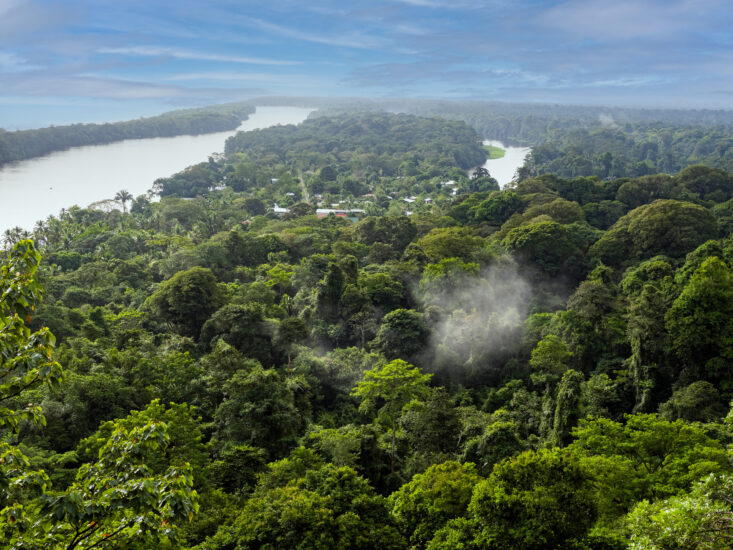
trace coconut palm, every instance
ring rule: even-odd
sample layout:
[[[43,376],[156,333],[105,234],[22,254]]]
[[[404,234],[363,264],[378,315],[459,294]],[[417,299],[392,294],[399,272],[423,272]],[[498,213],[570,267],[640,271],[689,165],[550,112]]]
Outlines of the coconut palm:
[[[133,200],[133,195],[129,191],[125,190],[121,190],[115,195],[114,200],[120,202],[123,208],[123,212],[127,213],[126,206],[126,202]]]

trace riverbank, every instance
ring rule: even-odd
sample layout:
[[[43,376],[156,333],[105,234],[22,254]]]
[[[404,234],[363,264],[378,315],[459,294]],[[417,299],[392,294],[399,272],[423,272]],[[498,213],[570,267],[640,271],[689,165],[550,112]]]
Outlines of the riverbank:
[[[487,151],[488,155],[488,160],[494,160],[502,158],[505,156],[506,151],[501,147],[490,145],[484,145],[483,148]]]
[[[489,158],[483,166],[489,171],[490,175],[496,179],[502,188],[513,181],[517,170],[524,164],[526,157],[532,149],[528,147],[516,147],[506,146],[501,142],[493,140],[486,140],[483,142],[484,148],[503,151],[502,157]]]
[[[146,193],[157,178],[169,176],[199,162],[204,162],[211,153],[223,153],[225,140],[239,131],[249,131],[277,125],[300,124],[314,109],[295,107],[259,107],[236,130],[191,136],[127,140],[110,144],[79,147],[37,158],[8,164],[0,168],[0,233],[17,226],[27,230],[31,230],[36,222],[75,204],[84,207],[92,203],[112,198],[119,189],[126,189],[135,196]]]

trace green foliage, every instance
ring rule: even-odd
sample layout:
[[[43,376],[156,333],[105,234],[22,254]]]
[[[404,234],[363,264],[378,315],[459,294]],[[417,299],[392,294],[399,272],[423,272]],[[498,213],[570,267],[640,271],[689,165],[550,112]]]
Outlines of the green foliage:
[[[365,372],[363,380],[357,384],[351,393],[360,401],[359,410],[365,413],[376,412],[379,420],[392,429],[391,455],[392,473],[395,469],[395,440],[397,425],[397,421],[405,406],[413,400],[428,396],[428,383],[432,374],[422,374],[420,369],[400,359],[396,359],[384,365]]]
[[[304,420],[297,409],[293,393],[276,371],[264,369],[258,365],[247,371],[237,371],[223,386],[224,399],[217,409],[214,417],[217,437],[222,442],[232,442],[238,444],[248,444],[268,450],[271,456],[283,455],[293,444],[297,435],[302,431]]]
[[[710,422],[721,419],[727,412],[727,408],[718,391],[709,381],[697,381],[683,388],[676,390],[668,401],[659,406],[660,416],[668,420],[683,419],[689,421]]]
[[[592,497],[591,480],[575,456],[556,450],[543,450],[536,452],[528,451],[497,465],[488,480],[481,482],[474,491],[469,510],[478,525],[477,540],[480,547],[490,547],[524,549],[563,548],[583,538],[595,520],[596,512]]]
[[[617,266],[631,259],[646,259],[660,254],[672,257],[681,257],[695,249],[700,244],[716,236],[718,231],[714,217],[707,209],[691,203],[672,200],[658,200],[633,210],[618,220],[591,248],[590,254],[609,265]]]
[[[14,290],[0,295],[1,420],[0,507],[23,507],[7,525],[8,537],[31,536],[33,525],[43,524],[40,496],[77,499],[98,511],[103,493],[90,493],[74,479],[80,464],[99,477],[99,452],[111,445],[143,477],[146,507],[160,497],[170,467],[193,480],[204,513],[181,529],[176,542],[161,529],[131,543],[134,527],[122,527],[131,513],[154,528],[164,504],[151,511],[121,497],[103,520],[120,531],[117,547],[206,548],[232,549],[273,547],[566,548],[621,549],[631,533],[637,543],[671,546],[660,510],[671,510],[669,532],[685,533],[684,514],[708,526],[692,509],[719,510],[720,499],[698,495],[696,483],[709,474],[730,471],[730,426],[719,421],[731,397],[730,271],[733,249],[726,236],[732,226],[730,174],[708,167],[682,168],[698,157],[711,166],[730,162],[725,131],[708,126],[726,113],[698,112],[707,125],[691,128],[686,113],[653,112],[667,122],[648,123],[649,112],[613,111],[629,125],[600,129],[596,111],[557,106],[550,115],[538,107],[476,106],[415,102],[394,109],[449,114],[492,136],[536,145],[516,184],[502,191],[485,171],[464,172],[484,159],[477,134],[462,123],[374,113],[315,116],[306,125],[241,134],[230,141],[230,156],[201,163],[156,183],[160,202],[137,197],[128,213],[73,207],[37,225],[32,237],[55,266],[37,269],[37,256],[27,241],[6,254],[12,265],[2,271],[3,285]],[[312,216],[316,201],[366,210],[352,218]],[[120,436],[146,429],[157,446],[123,447]],[[66,367],[65,384],[51,354],[54,340],[45,326],[57,333],[56,359]],[[189,487],[178,484],[178,499],[195,501]],[[52,528],[67,534],[75,518],[70,516]],[[24,237],[18,229],[5,234],[7,247]],[[274,203],[291,209],[287,216],[268,211]],[[376,493],[393,496],[394,515]],[[640,510],[631,524],[623,519],[638,504]],[[37,279],[48,289],[42,307]],[[541,173],[552,164],[561,176]]]
[[[553,334],[549,334],[539,342],[533,351],[529,363],[529,367],[533,370],[532,379],[535,384],[543,384],[548,388],[559,380],[568,368],[569,361],[573,353],[569,351],[566,344],[559,338]]]
[[[191,520],[199,509],[190,465],[186,464],[179,468],[169,467],[161,474],[156,474],[146,465],[151,453],[166,450],[168,439],[165,423],[154,422],[129,430],[118,424],[109,439],[100,450],[98,462],[83,465],[78,471],[75,483],[62,492],[44,492],[39,502],[26,505],[15,504],[4,509],[2,515],[6,521],[6,543],[16,548],[40,548],[39,541],[43,541],[43,548],[57,549],[91,548],[110,542],[126,547],[137,541],[154,542],[174,540],[176,533],[175,524],[183,519]]]
[[[733,312],[733,280],[729,269],[721,259],[712,257],[705,260],[699,268],[695,270],[687,284],[666,314],[666,322],[672,348],[679,359],[692,371],[689,376],[698,377],[705,377],[716,381],[725,376],[723,364],[733,356],[733,323],[731,319]]]
[[[110,426],[111,433],[105,441],[98,441],[98,461],[84,464],[78,470],[75,483],[60,491],[50,491],[49,478],[44,471],[31,470],[29,461],[18,449],[6,443],[0,445],[0,494],[3,543],[10,548],[92,548],[111,541],[124,546],[134,541],[174,541],[177,521],[192,518],[198,510],[197,495],[193,488],[193,478],[190,463],[181,461],[176,468],[163,458],[170,442],[165,423],[147,419],[131,429],[119,424]],[[0,269],[2,296],[2,366],[10,381],[0,387],[2,400],[12,399],[42,383],[56,387],[63,374],[60,365],[52,359],[53,336],[45,328],[33,334],[25,326],[20,314],[29,318],[40,296],[40,288],[35,278],[40,256],[29,241],[20,241],[10,254],[10,261]],[[21,418],[45,425],[45,419],[39,408],[30,406],[19,410],[4,408],[1,417],[5,425],[17,432]],[[148,465],[157,461],[158,471]],[[39,490],[43,493],[38,498],[34,492]],[[15,375],[21,368],[23,376]],[[188,435],[195,438],[195,431]]]
[[[503,240],[502,245],[519,259],[534,267],[546,276],[568,275],[577,278],[584,270],[582,255],[583,249],[579,246],[577,230],[570,226],[562,225],[552,221],[542,221],[521,226],[511,230]]]
[[[583,462],[594,475],[599,503],[599,509],[604,517],[613,518],[625,513],[637,502],[643,499],[654,500],[671,496],[683,490],[688,490],[694,482],[711,473],[726,472],[731,470],[726,451],[720,443],[708,436],[702,428],[679,420],[672,422],[660,419],[654,414],[628,415],[624,424],[601,418],[583,420],[573,433],[576,440],[569,448],[583,457]]]
[[[430,334],[421,314],[413,310],[401,309],[396,309],[384,316],[375,341],[375,347],[379,350],[388,358],[402,358],[409,359],[422,350],[427,342]]]
[[[170,279],[161,284],[149,299],[148,306],[153,313],[161,319],[170,323],[184,336],[198,337],[202,327],[211,314],[218,309],[222,302],[222,296],[215,277],[209,269],[198,267],[194,267],[188,270],[177,273]]]
[[[202,326],[200,340],[202,344],[213,347],[219,338],[234,347],[246,356],[255,359],[268,366],[272,364],[272,340],[275,330],[275,326],[265,318],[263,308],[258,304],[251,304],[241,305],[229,304],[215,312]]]
[[[445,526],[450,520],[465,516],[475,485],[483,479],[477,473],[473,463],[463,464],[450,461],[429,467],[424,473],[415,475],[412,479],[389,497],[389,502],[401,532],[413,548],[425,548],[437,531]]]
[[[19,241],[13,248],[6,263],[0,266],[0,364],[1,371],[0,384],[0,402],[15,398],[25,391],[42,384],[56,389],[63,378],[62,367],[52,358],[55,338],[46,327],[33,332],[25,324],[30,322],[42,295],[42,290],[35,276],[41,259],[32,241]],[[16,432],[22,420],[29,420],[38,424],[46,423],[39,406],[29,403],[16,410],[0,406],[0,426],[5,426]]]
[[[733,483],[730,476],[711,476],[695,485],[690,493],[651,503],[646,500],[639,503],[628,515],[628,524],[631,534],[631,543],[629,547],[633,550],[660,550],[664,549],[695,550],[710,550],[729,547],[733,531]]]
[[[252,548],[273,549],[277,548],[338,550],[342,548],[367,549],[375,548],[396,549],[403,548],[404,544],[396,530],[388,513],[385,501],[351,468],[324,465],[315,469],[297,474],[291,478],[259,485],[231,527],[222,527],[217,534],[201,546],[201,550],[223,550],[227,548]]]
[[[498,420],[488,425],[480,435],[467,439],[461,461],[476,463],[480,475],[487,476],[492,472],[494,465],[506,459],[514,456],[526,450],[526,446],[518,436],[518,428],[512,421]]]

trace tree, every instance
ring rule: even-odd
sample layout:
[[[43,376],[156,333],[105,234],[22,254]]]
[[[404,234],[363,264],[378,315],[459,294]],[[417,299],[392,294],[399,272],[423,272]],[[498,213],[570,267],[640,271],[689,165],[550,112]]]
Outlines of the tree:
[[[154,473],[147,464],[149,456],[168,446],[167,429],[165,423],[150,423],[128,431],[124,426],[117,426],[106,444],[101,448],[97,462],[83,465],[77,472],[76,481],[67,490],[56,492],[46,489],[38,501],[22,505],[17,503],[7,507],[0,513],[15,530],[5,529],[6,541],[15,548],[74,549],[92,549],[111,542],[121,547],[127,547],[137,541],[156,542],[175,539],[175,522],[185,519],[191,520],[198,510],[198,497],[193,488],[193,477],[190,465],[168,468],[161,474]]]
[[[444,527],[449,521],[466,515],[474,488],[483,478],[477,473],[474,465],[470,463],[463,464],[453,461],[431,466],[423,473],[415,475],[412,479],[389,497],[392,512],[404,537],[408,540],[412,548],[424,548],[438,530]]]
[[[711,257],[706,259],[694,273],[680,295],[666,314],[666,322],[672,349],[680,359],[688,368],[696,370],[702,365],[707,373],[690,372],[691,377],[699,378],[705,375],[715,382],[726,375],[728,362],[733,356],[733,278],[729,269],[723,261],[716,257]]]
[[[429,261],[435,263],[447,258],[458,258],[465,262],[473,261],[487,255],[486,250],[486,241],[482,238],[473,236],[468,228],[447,227],[449,228],[435,228],[417,241],[417,246],[422,250]]]
[[[429,331],[423,319],[422,314],[413,310],[403,309],[396,309],[384,316],[374,344],[389,358],[402,358],[409,359],[422,350],[428,341]]]
[[[557,382],[568,368],[568,364],[573,355],[568,349],[566,344],[559,338],[553,334],[549,334],[539,342],[532,352],[529,364],[533,372],[531,376],[534,383],[538,385],[544,385],[547,392]]]
[[[712,422],[720,419],[726,414],[727,408],[718,391],[712,383],[705,381],[697,381],[685,387],[675,390],[671,398],[659,407],[660,414],[664,419],[673,421],[679,418],[693,422]]]
[[[577,459],[569,453],[555,449],[551,450],[528,451],[515,458],[506,460],[497,465],[488,480],[478,483],[468,509],[479,527],[477,539],[481,547],[511,548],[518,550],[565,548],[584,537],[596,517],[590,478]]]
[[[552,443],[556,446],[563,446],[570,442],[570,431],[576,424],[581,415],[581,401],[582,397],[581,388],[584,378],[582,374],[571,369],[565,372],[558,386],[552,433]]]
[[[648,258],[661,254],[677,258],[684,256],[706,241],[716,237],[718,232],[717,224],[711,212],[703,207],[692,203],[673,200],[657,200],[652,203],[638,207],[620,218],[590,249],[591,256],[597,257],[607,265],[617,266],[626,263],[630,260]]]
[[[128,191],[123,189],[117,192],[113,200],[120,202],[123,208],[123,212],[127,213],[126,204],[127,202],[133,200],[133,195]]]
[[[421,373],[420,369],[400,359],[396,359],[381,367],[377,367],[365,372],[363,380],[352,390],[352,394],[361,401],[359,410],[366,413],[376,410],[379,420],[391,428],[392,433],[391,448],[391,470],[394,474],[395,445],[397,422],[404,407],[414,399],[425,397],[429,394],[428,382],[433,375]]]
[[[281,456],[290,448],[301,431],[304,419],[295,406],[294,396],[288,385],[276,371],[264,369],[258,365],[247,371],[237,371],[224,385],[223,390],[225,399],[218,407],[214,416],[217,437],[223,442],[252,445],[268,450],[271,456]]]
[[[245,199],[243,205],[246,211],[252,216],[264,215],[268,211],[265,205],[259,198],[250,197]]]
[[[529,223],[512,229],[502,241],[503,246],[521,260],[527,262],[537,268],[542,274],[552,277],[564,274],[579,278],[584,271],[584,261],[580,244],[582,239],[581,228],[577,225],[562,225],[552,221],[541,221],[534,223]]]
[[[526,444],[521,441],[517,434],[518,429],[514,422],[502,420],[498,420],[488,425],[480,435],[470,438],[466,441],[461,461],[475,463],[480,474],[485,476],[490,474],[495,465],[503,460],[519,454],[527,448]]]
[[[631,550],[661,550],[665,549],[694,550],[710,550],[730,548],[733,541],[733,478],[729,475],[724,476],[711,476],[697,484],[690,493],[651,503],[645,500],[636,505],[627,518],[627,525],[631,531]]]
[[[198,338],[203,325],[212,313],[216,311],[222,303],[223,297],[211,270],[200,267],[194,267],[185,271],[178,272],[168,280],[162,283],[150,297],[146,303],[149,308],[162,320],[170,323],[179,330],[182,335]]]
[[[654,414],[627,415],[625,424],[602,418],[581,420],[578,427],[572,431],[576,439],[568,448],[577,454],[595,478],[599,508],[603,516],[613,519],[628,512],[633,504],[643,499],[654,500],[668,497],[690,488],[692,484],[708,474],[728,471],[729,465],[726,450],[720,443],[707,435],[704,428],[678,420],[672,422],[660,419]]]
[[[229,304],[216,311],[202,326],[200,340],[203,345],[213,347],[218,339],[222,339],[228,344],[233,346],[247,357],[255,358],[263,364],[269,366],[273,363],[272,354],[272,338],[275,330],[271,323],[265,319],[263,307],[259,304],[251,303],[245,305]]]
[[[18,448],[6,442],[0,443],[0,537],[4,547],[59,550],[90,549],[111,542],[124,547],[136,541],[174,540],[176,523],[181,519],[191,519],[198,509],[190,465],[184,464],[154,472],[147,464],[152,453],[165,450],[168,444],[167,426],[161,422],[150,422],[130,430],[117,424],[109,437],[102,445],[96,461],[82,465],[76,473],[76,481],[63,491],[53,491],[47,474],[41,470],[30,470],[29,461]],[[43,293],[35,278],[40,258],[31,241],[21,241],[13,248],[8,263],[0,267],[0,367],[5,374],[0,389],[0,401],[11,401],[37,385],[57,387],[64,376],[61,367],[53,358],[54,336],[44,327],[33,333],[25,326]],[[0,408],[0,423],[17,433],[21,419],[44,425],[45,419],[39,407],[30,404],[20,409]]]
[[[11,401],[24,392],[42,384],[56,389],[63,378],[63,371],[59,363],[52,358],[55,338],[48,328],[41,328],[33,333],[25,324],[30,323],[43,294],[43,290],[35,278],[41,257],[30,240],[23,240],[14,245],[7,262],[0,267],[0,364],[4,373],[0,381],[0,403]],[[29,404],[20,409],[0,408],[0,425],[17,430],[21,420],[28,420],[41,425],[45,423],[40,407]]]
[[[245,548],[309,550],[338,550],[347,548],[357,550],[370,550],[374,548],[396,550],[404,548],[404,542],[395,528],[384,498],[376,494],[373,488],[351,468],[319,463],[301,451],[295,451],[291,457],[269,465],[268,471],[260,476],[260,482],[253,495],[246,501],[240,514],[231,526],[223,526],[216,535],[200,546],[200,550],[226,550],[236,548]]]

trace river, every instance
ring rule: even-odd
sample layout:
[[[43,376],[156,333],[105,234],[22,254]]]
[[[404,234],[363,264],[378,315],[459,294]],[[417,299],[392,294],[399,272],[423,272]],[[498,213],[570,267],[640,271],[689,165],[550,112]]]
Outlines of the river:
[[[482,144],[499,147],[505,150],[505,156],[499,159],[487,160],[483,166],[489,171],[490,175],[496,179],[502,188],[513,180],[516,170],[524,164],[525,157],[529,154],[532,148],[518,147],[508,147],[499,141],[485,140]]]
[[[102,145],[78,147],[37,158],[10,164],[0,168],[0,236],[7,229],[18,226],[30,230],[36,222],[73,205],[85,206],[98,201],[113,198],[117,192],[125,188],[135,196],[146,193],[157,178],[169,176],[189,166],[206,160],[210,154],[223,151],[226,138],[240,131],[247,131],[283,124],[300,124],[313,109],[294,107],[257,107],[256,112],[243,122],[237,130],[192,136],[130,140]]]

